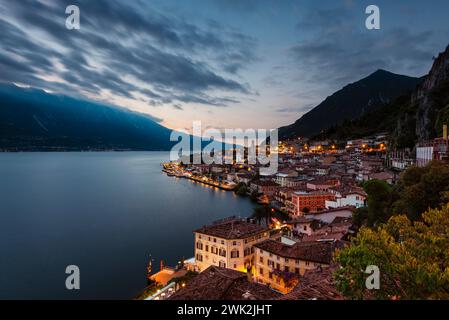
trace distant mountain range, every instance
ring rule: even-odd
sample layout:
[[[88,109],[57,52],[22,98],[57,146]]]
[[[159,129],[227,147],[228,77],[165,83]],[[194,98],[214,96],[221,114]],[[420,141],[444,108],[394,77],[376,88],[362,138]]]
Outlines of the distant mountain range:
[[[364,115],[373,111],[394,101],[397,97],[414,89],[423,81],[423,78],[417,78],[399,75],[383,70],[378,70],[365,78],[354,83],[350,84],[328,97],[322,102],[291,125],[279,128],[279,138],[312,137],[328,129],[339,125],[346,121],[357,119]]]
[[[126,109],[47,93],[41,90],[24,88],[13,85],[0,84],[0,150],[103,150],[107,149],[120,150],[169,150],[174,143],[170,141],[171,130],[162,126],[149,116]]]

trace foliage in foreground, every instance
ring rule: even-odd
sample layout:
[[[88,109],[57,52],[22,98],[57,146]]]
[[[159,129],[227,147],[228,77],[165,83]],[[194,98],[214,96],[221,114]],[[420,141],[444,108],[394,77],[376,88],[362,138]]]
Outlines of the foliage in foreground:
[[[449,299],[449,204],[440,209],[432,209],[422,215],[422,221],[413,222],[404,215],[391,217],[387,223],[380,226],[375,230],[365,227],[360,229],[359,234],[353,239],[350,247],[341,250],[336,253],[335,260],[342,266],[334,274],[338,289],[348,298],[355,299],[373,298],[378,299]],[[366,289],[365,281],[368,275],[363,273],[368,265],[378,266],[380,270],[380,290],[370,290]]]
[[[427,166],[422,168],[418,167],[410,167],[402,174],[397,184],[393,187],[389,186],[386,182],[375,180],[368,181],[364,184],[364,188],[368,195],[367,201],[368,206],[357,211],[354,218],[356,223],[372,226],[387,222],[390,217],[394,215],[406,214],[411,221],[421,220],[421,214],[430,208],[437,208],[449,201],[449,166],[437,161],[433,161]]]

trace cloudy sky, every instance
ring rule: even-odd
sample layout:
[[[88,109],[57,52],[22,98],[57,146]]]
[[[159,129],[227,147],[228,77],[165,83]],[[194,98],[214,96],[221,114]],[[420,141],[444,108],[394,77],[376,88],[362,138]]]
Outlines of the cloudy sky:
[[[150,114],[164,125],[175,129],[190,128],[193,120],[201,120],[204,126],[219,128],[272,128],[291,123],[330,94],[347,84],[360,79],[380,68],[407,75],[421,76],[427,73],[434,57],[449,44],[449,0],[419,1],[407,0],[379,1],[335,0],[331,1],[293,0],[80,0],[0,0],[0,81],[41,88],[51,92],[100,101]],[[365,8],[370,4],[379,5],[381,12],[381,30],[366,30],[365,25]],[[77,5],[81,12],[81,30],[67,30],[65,8],[71,4]]]

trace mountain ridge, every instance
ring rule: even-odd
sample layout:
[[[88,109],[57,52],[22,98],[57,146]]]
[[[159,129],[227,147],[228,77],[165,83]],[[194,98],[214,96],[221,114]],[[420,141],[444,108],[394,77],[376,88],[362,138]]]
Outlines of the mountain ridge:
[[[24,88],[11,84],[0,84],[0,149],[9,150],[92,150],[100,149],[123,150],[141,150],[156,151],[169,150],[174,143],[170,141],[171,130],[157,123],[153,117],[123,108],[61,95],[50,94],[42,90],[33,88]]]
[[[410,77],[393,73],[383,69],[379,69],[366,77],[357,81],[348,84],[325,99],[319,104],[301,117],[293,124],[279,128],[279,136],[282,138],[294,138],[300,136],[311,137],[325,130],[342,123],[346,120],[353,120],[359,118],[363,115],[389,103],[400,95],[413,89],[424,80],[421,78]]]

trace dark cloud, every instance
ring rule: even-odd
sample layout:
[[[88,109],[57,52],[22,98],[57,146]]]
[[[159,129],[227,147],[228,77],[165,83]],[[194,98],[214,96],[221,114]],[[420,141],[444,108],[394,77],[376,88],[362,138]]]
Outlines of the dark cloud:
[[[378,69],[384,69],[394,72],[405,72],[419,76],[425,74],[429,69],[433,53],[430,44],[434,33],[430,31],[413,32],[406,28],[392,27],[374,31],[363,28],[365,16],[361,10],[348,10],[344,7],[337,7],[332,9],[316,10],[308,13],[297,27],[301,31],[307,30],[312,36],[306,38],[289,49],[289,53],[297,63],[302,79],[307,75],[307,80],[316,84],[326,83],[334,89],[359,79],[370,74]],[[361,16],[353,16],[357,13]]]
[[[236,74],[245,66],[255,59],[252,48],[256,45],[254,39],[215,24],[214,30],[219,32],[211,32],[172,16],[163,15],[153,10],[142,12],[131,4],[113,0],[77,1],[81,14],[81,29],[69,31],[65,27],[65,7],[74,1],[60,1],[50,4],[38,1],[22,0],[0,4],[8,10],[9,22],[0,17],[0,65],[2,69],[0,80],[24,83],[53,90],[66,90],[78,94],[82,91],[97,95],[104,89],[122,97],[135,98],[136,93],[143,95],[148,104],[154,106],[173,102],[198,103],[216,106],[226,106],[240,101],[233,98],[216,96],[208,92],[225,91],[248,95],[252,93],[249,85],[227,77],[220,73]],[[65,82],[45,82],[40,79],[41,74],[59,77]],[[60,66],[59,70],[55,65],[55,60]],[[47,39],[38,39],[42,34]],[[48,42],[48,46],[40,45]]]

